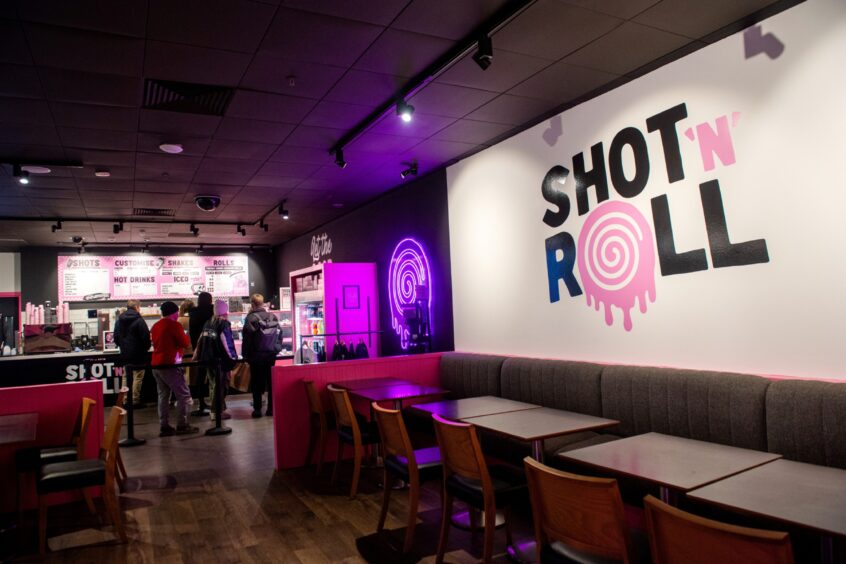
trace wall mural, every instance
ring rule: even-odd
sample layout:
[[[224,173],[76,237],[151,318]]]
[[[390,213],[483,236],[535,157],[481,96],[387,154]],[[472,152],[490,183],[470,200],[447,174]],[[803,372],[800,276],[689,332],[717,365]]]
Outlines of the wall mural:
[[[420,343],[421,339],[429,340],[432,323],[432,301],[433,289],[430,264],[422,245],[413,238],[405,238],[398,243],[393,252],[389,269],[388,286],[392,328],[399,337],[401,346],[404,351]]]

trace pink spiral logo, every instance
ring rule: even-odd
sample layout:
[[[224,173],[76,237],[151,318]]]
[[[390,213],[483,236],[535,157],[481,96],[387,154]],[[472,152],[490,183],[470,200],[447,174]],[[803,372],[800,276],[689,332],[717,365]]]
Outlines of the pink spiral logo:
[[[409,237],[399,242],[392,255],[389,272],[389,298],[391,309],[391,315],[392,327],[400,338],[401,348],[406,349],[409,343],[409,328],[406,323],[406,310],[424,307],[427,311],[427,316],[431,321],[432,289],[431,273],[428,259],[420,243]]]
[[[632,330],[631,310],[637,300],[641,313],[646,313],[646,299],[655,302],[655,254],[653,236],[649,224],[640,212],[633,205],[619,201],[609,201],[598,206],[588,217],[580,232],[578,246],[578,266],[588,305],[593,305],[598,312],[601,302],[604,306],[606,324],[613,325],[613,313],[610,306],[619,307],[623,311],[625,331]]]

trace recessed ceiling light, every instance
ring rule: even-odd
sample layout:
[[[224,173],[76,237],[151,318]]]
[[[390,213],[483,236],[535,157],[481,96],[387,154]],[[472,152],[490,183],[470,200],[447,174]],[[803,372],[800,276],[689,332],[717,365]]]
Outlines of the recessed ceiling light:
[[[94,173],[94,176],[100,178],[105,178],[110,177],[110,171],[107,169],[96,169]]]
[[[32,174],[47,174],[51,172],[51,169],[47,167],[34,165],[25,165],[21,166],[22,170],[26,171]]]
[[[396,112],[398,116],[402,119],[402,121],[407,123],[412,120],[412,116],[414,112],[414,107],[411,105],[406,103],[404,100],[400,99],[396,105]]]
[[[174,154],[178,154],[182,153],[184,149],[182,144],[163,143],[159,145],[159,149],[165,153]]]

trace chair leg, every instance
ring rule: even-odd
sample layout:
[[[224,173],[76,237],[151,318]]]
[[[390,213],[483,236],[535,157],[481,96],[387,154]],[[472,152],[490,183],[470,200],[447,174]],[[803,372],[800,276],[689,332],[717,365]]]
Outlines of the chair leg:
[[[496,527],[496,507],[485,507],[484,544],[483,561],[485,564],[489,564],[492,560],[494,535]]]
[[[387,469],[384,469],[383,476],[383,500],[377,527],[377,532],[381,532],[383,530],[385,521],[387,516],[391,492],[390,478]]]
[[[350,492],[350,499],[354,499],[356,497],[358,484],[360,476],[362,459],[364,448],[360,445],[354,445],[354,464],[352,482]]]
[[[128,475],[123,462],[119,447],[116,451],[117,475],[117,479],[119,490],[123,493],[125,490],[125,480],[127,479]]]
[[[87,488],[83,488],[81,491],[88,507],[90,513],[96,516],[97,512],[94,504],[93,499],[90,492]]]
[[[325,430],[321,429],[319,436],[318,443],[319,452],[318,453],[318,459],[316,471],[316,474],[318,477],[321,473],[325,455],[325,451],[327,439],[327,434]]]
[[[442,510],[442,521],[435,563],[438,564],[442,564],[448,540],[453,501],[452,495],[447,492],[444,492]]]
[[[408,519],[404,545],[403,553],[407,553],[411,550],[414,538],[414,534],[417,520],[418,507],[419,503],[420,485],[417,479],[410,484],[409,492],[408,511]]]
[[[513,546],[512,526],[511,521],[511,507],[507,506],[504,510],[504,525],[506,536],[507,546]]]
[[[339,437],[338,441],[337,450],[333,472],[330,482],[333,486],[337,481],[338,470],[343,452],[343,443]]]
[[[39,522],[38,526],[39,538],[39,552],[42,557],[46,554],[46,543],[47,539],[46,532],[47,510],[48,508],[45,496],[39,496]]]
[[[120,509],[114,490],[114,486],[106,485],[103,489],[103,496],[107,511],[114,527],[116,535],[123,542],[127,542],[127,537],[123,523],[121,518]]]
[[[314,456],[314,452],[317,442],[317,432],[313,420],[310,426],[309,438],[309,442],[305,462],[305,466],[311,465]]]

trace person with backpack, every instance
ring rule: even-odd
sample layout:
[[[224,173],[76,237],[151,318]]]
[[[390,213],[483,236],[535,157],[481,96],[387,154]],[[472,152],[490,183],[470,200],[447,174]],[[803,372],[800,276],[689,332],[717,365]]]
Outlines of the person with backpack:
[[[189,335],[192,349],[196,349],[198,341],[205,325],[214,315],[213,298],[209,292],[199,292],[197,301],[197,305],[188,312]],[[207,372],[205,367],[193,367],[191,371],[191,382],[189,382],[193,396],[198,399],[198,407],[196,415],[205,415],[207,407],[205,401],[207,394]],[[196,353],[193,359],[197,360]]]
[[[230,322],[228,321],[229,307],[227,300],[218,299],[214,304],[214,316],[207,321],[198,340],[194,358],[201,361],[211,363],[207,370],[210,396],[212,403],[211,419],[215,421],[217,408],[215,397],[218,380],[221,384],[220,394],[221,408],[221,419],[230,419],[231,415],[226,412],[225,396],[229,386],[229,378],[230,372],[234,367],[238,357],[235,347]],[[218,376],[218,365],[221,370]]]
[[[139,408],[144,407],[141,395],[143,380],[145,373],[143,366],[149,363],[149,351],[151,344],[150,331],[139,310],[141,305],[140,301],[131,298],[127,303],[127,308],[116,320],[113,332],[116,345],[121,349],[117,365],[123,367],[127,365],[141,366],[142,368],[133,370],[132,400],[133,408]]]
[[[261,418],[262,398],[265,389],[268,394],[266,416],[273,416],[272,397],[272,387],[271,372],[277,356],[281,349],[279,322],[277,317],[265,309],[264,297],[260,294],[253,294],[251,298],[251,309],[244,322],[242,346],[242,355],[249,365],[251,377],[250,384],[253,397],[253,405],[252,418]]]

